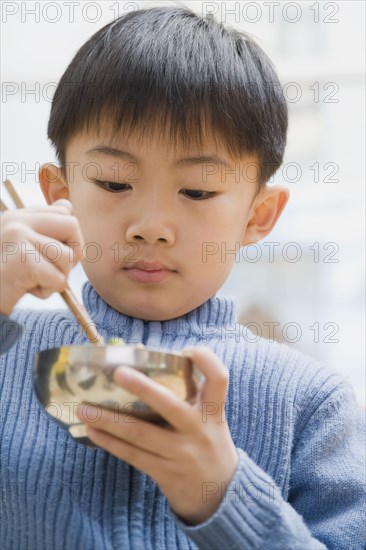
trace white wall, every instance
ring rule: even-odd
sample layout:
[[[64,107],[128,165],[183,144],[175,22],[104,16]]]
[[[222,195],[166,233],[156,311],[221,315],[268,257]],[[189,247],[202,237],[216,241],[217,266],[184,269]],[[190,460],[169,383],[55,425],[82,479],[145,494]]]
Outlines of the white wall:
[[[339,370],[352,382],[361,402],[365,403],[364,332],[363,300],[364,296],[364,126],[364,3],[359,1],[329,2],[279,2],[210,2],[186,1],[187,5],[199,12],[216,11],[216,19],[252,33],[272,59],[287,92],[290,112],[290,127],[284,167],[275,175],[274,184],[286,184],[291,192],[291,199],[275,230],[256,251],[263,256],[256,262],[252,261],[254,248],[249,259],[241,257],[220,293],[237,296],[242,322],[254,322],[264,336],[269,336],[267,321],[277,322],[277,336]],[[37,184],[37,165],[56,160],[45,135],[54,87],[74,54],[90,35],[125,10],[160,4],[172,4],[180,2],[104,2],[2,2],[2,144],[1,151],[3,179],[7,176],[15,183],[28,206],[44,203]],[[55,294],[45,302],[27,295],[19,305],[37,307],[65,307],[61,299]],[[80,267],[72,273],[70,281],[79,294],[84,275]],[[269,261],[270,242],[280,244],[274,248],[274,261]],[[320,167],[319,182],[314,181],[315,162]],[[297,243],[298,262],[291,262],[297,249],[290,242]],[[272,20],[269,7],[275,8]],[[4,190],[3,199],[10,202]],[[319,260],[314,256],[318,246]],[[333,172],[334,181],[327,181]],[[28,93],[35,88],[38,94]],[[33,168],[35,173],[25,173]],[[314,97],[318,88],[319,98]]]

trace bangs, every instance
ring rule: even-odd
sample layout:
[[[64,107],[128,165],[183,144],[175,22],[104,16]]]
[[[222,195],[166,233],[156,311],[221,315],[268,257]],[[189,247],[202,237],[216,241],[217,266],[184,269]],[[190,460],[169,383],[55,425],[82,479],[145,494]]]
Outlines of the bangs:
[[[200,152],[204,151],[208,143],[223,148],[232,159],[237,159],[254,152],[254,147],[248,140],[248,133],[243,133],[240,143],[235,136],[240,129],[236,129],[234,124],[224,116],[218,106],[218,100],[212,101],[206,99],[200,102],[190,100],[185,103],[182,99],[170,101],[166,98],[162,99],[162,95],[157,89],[150,93],[147,101],[143,89],[132,103],[121,100],[98,106],[92,114],[89,110],[89,117],[79,125],[79,130],[105,136],[110,140],[127,139],[132,135],[140,147],[145,142],[154,140],[163,147],[168,143],[170,148],[187,153],[193,150]]]

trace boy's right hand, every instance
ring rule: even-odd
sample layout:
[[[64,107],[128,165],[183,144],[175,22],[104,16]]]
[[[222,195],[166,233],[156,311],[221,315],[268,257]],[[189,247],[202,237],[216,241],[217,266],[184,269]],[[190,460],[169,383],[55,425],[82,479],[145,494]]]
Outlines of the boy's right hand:
[[[48,206],[42,207],[20,209],[3,213],[0,222],[1,254],[0,277],[0,312],[5,315],[9,315],[20,298],[27,292],[44,299],[48,297],[55,291],[62,291],[66,288],[68,274],[81,258],[81,253],[84,242],[79,223],[76,217],[71,214],[73,208],[69,200],[61,199]]]

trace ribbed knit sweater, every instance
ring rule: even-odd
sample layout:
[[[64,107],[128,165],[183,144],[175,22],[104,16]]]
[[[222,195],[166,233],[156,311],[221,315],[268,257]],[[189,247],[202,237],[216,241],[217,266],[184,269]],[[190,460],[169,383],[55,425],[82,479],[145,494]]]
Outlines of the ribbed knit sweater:
[[[226,416],[234,443],[238,451],[239,462],[219,508],[206,522],[195,526],[185,525],[173,512],[157,484],[146,475],[103,450],[88,447],[76,442],[43,411],[32,389],[31,374],[35,352],[65,344],[82,344],[85,339],[71,313],[65,310],[16,310],[11,317],[23,326],[23,334],[9,350],[1,356],[0,377],[1,420],[0,425],[1,472],[0,547],[4,550],[139,550],[145,549],[164,550],[198,548],[213,550],[239,549],[300,550],[365,550],[365,432],[364,415],[350,384],[340,373],[283,344],[256,337],[238,324],[235,299],[214,296],[196,309],[179,318],[162,322],[137,319],[121,314],[106,304],[88,282],[83,289],[84,304],[105,339],[115,336],[122,337],[128,343],[141,343],[152,347],[177,350],[189,345],[206,345],[220,358],[229,371],[229,387],[226,405]],[[3,323],[3,335],[5,339],[7,330]]]

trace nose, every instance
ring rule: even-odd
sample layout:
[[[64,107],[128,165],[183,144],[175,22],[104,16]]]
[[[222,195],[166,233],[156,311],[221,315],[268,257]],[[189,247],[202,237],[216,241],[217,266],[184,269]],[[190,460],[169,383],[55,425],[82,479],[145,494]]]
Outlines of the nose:
[[[148,202],[136,209],[132,214],[127,227],[126,234],[126,239],[128,242],[135,241],[144,241],[150,244],[162,243],[172,246],[175,241],[174,218],[171,205],[168,205],[162,201]]]

